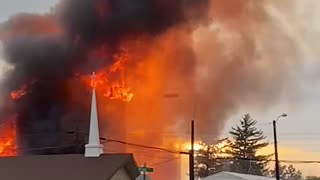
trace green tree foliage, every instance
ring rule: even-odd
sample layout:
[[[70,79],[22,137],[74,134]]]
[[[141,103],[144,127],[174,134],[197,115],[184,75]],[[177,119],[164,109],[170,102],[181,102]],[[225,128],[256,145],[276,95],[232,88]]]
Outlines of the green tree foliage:
[[[211,145],[201,144],[201,148],[194,153],[196,154],[195,161],[195,174],[196,176],[201,178],[206,177],[219,172],[223,171],[224,167],[224,161],[222,158],[223,153],[224,155],[224,150],[226,146],[221,144],[227,144],[229,140],[225,139],[222,139],[224,140],[221,140],[216,144]]]
[[[302,173],[298,170],[296,170],[293,166],[293,165],[286,166],[286,165],[281,166],[281,164],[279,168],[280,174],[280,179],[283,180],[302,180]],[[271,170],[270,173],[274,178],[275,176],[275,171],[273,170]]]
[[[233,139],[231,143],[229,152],[233,159],[230,167],[233,172],[243,173],[257,175],[264,175],[268,173],[267,165],[270,155],[257,155],[257,151],[262,148],[268,146],[268,143],[264,141],[266,137],[263,135],[263,131],[259,130],[255,127],[257,121],[252,119],[249,114],[245,114],[240,121],[240,125],[233,127],[229,133],[231,134]]]

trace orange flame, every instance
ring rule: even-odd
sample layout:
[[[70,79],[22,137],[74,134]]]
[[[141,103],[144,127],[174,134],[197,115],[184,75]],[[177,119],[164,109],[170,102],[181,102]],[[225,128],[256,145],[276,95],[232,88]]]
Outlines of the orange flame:
[[[0,129],[0,157],[16,156],[17,154],[16,137],[15,118],[10,119],[6,120],[2,127]]]
[[[11,92],[10,91],[10,95],[9,95],[12,100],[16,100],[15,101],[20,99],[28,93],[28,90],[29,86],[33,85],[35,82],[35,80],[33,80],[29,82],[22,86],[18,89]]]
[[[10,93],[10,96],[12,100],[18,100],[27,94],[26,90],[27,88],[26,84],[25,86],[24,84],[20,89],[13,91]]]
[[[129,57],[126,51],[124,53],[118,56],[118,55],[114,57],[115,61],[110,67],[101,69],[97,72],[92,77],[88,75],[81,76],[81,80],[86,84],[93,88],[96,88],[103,91],[104,98],[105,97],[114,100],[120,100],[126,102],[130,102],[134,96],[132,92],[131,93],[131,88],[126,86],[124,78],[125,65],[129,58]],[[114,76],[115,73],[118,77],[119,78],[116,80],[111,80],[111,76]]]
[[[104,96],[114,100],[119,99],[126,102],[130,102],[132,99],[134,95],[132,94],[134,93],[130,93],[130,90],[132,89],[128,88],[122,87],[117,84],[112,86],[111,86],[109,91],[107,91],[104,95]]]

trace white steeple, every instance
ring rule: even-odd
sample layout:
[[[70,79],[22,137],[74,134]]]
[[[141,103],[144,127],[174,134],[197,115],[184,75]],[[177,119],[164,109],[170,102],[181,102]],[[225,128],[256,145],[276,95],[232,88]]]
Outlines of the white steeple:
[[[102,153],[103,155],[103,146],[104,145],[100,144],[99,127],[97,108],[96,100],[95,85],[94,79],[95,77],[95,73],[93,73],[92,96],[91,108],[90,125],[89,140],[88,144],[85,145],[85,157],[99,157]]]

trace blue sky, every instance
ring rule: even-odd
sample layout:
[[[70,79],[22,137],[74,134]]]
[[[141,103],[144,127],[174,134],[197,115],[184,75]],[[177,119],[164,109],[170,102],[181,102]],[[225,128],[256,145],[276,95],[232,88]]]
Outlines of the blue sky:
[[[263,129],[270,142],[272,142],[272,127],[270,122],[281,113],[287,113],[288,117],[283,119],[278,122],[279,141],[279,145],[288,148],[296,149],[307,154],[314,154],[312,158],[307,160],[320,160],[320,114],[319,108],[320,100],[320,84],[318,78],[318,71],[319,67],[317,61],[319,47],[316,40],[319,40],[317,33],[320,29],[318,24],[316,24],[316,18],[319,17],[316,11],[315,7],[320,7],[320,3],[315,0],[309,0],[303,6],[299,3],[299,17],[294,20],[301,33],[301,38],[305,40],[304,43],[310,48],[310,52],[305,52],[305,58],[301,61],[309,63],[303,63],[303,70],[295,73],[298,92],[295,97],[279,99],[275,104],[266,109],[257,109],[253,106],[244,106],[228,120],[225,126],[225,130],[222,132],[221,137],[226,136],[231,126],[235,125],[244,113],[250,113],[254,119],[259,120],[259,127]],[[0,0],[0,22],[4,21],[10,16],[20,12],[27,12],[40,13],[48,11],[58,0]],[[312,165],[302,167],[307,175],[316,174],[316,170],[311,168]],[[295,156],[287,157],[280,154],[280,157],[295,159]],[[297,155],[296,159],[301,155]],[[308,19],[302,19],[307,17]]]

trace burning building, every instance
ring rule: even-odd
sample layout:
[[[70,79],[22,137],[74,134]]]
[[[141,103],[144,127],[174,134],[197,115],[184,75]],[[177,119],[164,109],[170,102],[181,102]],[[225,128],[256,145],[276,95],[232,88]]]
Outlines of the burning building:
[[[165,135],[170,134],[172,141],[184,139],[189,131],[189,120],[196,115],[196,131],[202,138],[213,141],[223,125],[223,121],[243,103],[248,104],[254,103],[263,106],[273,100],[280,88],[288,85],[288,74],[285,67],[274,65],[281,61],[289,62],[294,48],[289,38],[275,26],[265,7],[268,2],[251,0],[229,0],[221,1],[199,0],[61,0],[51,13],[43,14],[20,14],[12,17],[0,27],[0,36],[3,47],[2,56],[8,67],[1,80],[0,106],[1,122],[8,123],[15,122],[13,128],[4,128],[2,135],[12,139],[3,147],[20,154],[53,154],[83,152],[83,145],[87,140],[90,106],[91,72],[95,71],[97,80],[95,84],[102,128],[101,136],[143,144],[173,148],[176,142],[169,142]],[[128,151],[143,154],[137,162],[151,161],[157,164],[159,153],[126,146],[113,147],[111,143],[106,150],[114,152]],[[176,98],[166,98],[166,93],[176,93],[180,95]],[[276,39],[282,42],[276,45],[271,39]],[[271,36],[276,38],[265,38]]]
[[[99,180],[135,180],[139,174],[137,165],[132,155],[133,154],[104,154],[103,147],[100,141],[99,130],[99,125],[96,99],[95,86],[92,91],[92,95],[90,119],[90,126],[88,142],[85,146],[85,156],[77,154],[68,155],[64,154],[56,155],[39,155],[18,157],[0,158],[0,164],[2,177],[8,180],[25,179],[36,180],[49,179],[72,180],[88,179]]]

